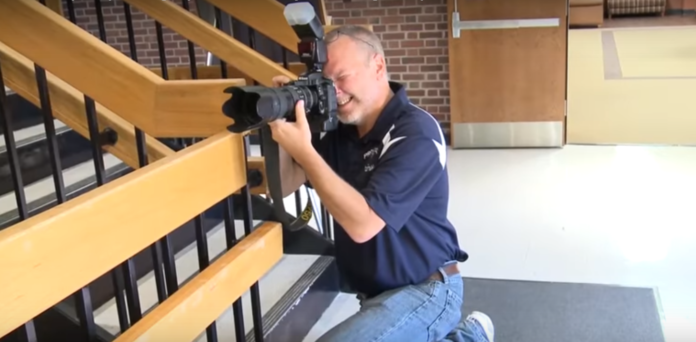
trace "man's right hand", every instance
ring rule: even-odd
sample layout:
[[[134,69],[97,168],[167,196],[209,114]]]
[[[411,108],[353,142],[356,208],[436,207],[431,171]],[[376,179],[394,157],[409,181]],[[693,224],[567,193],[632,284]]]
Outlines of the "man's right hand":
[[[281,179],[281,186],[284,199],[302,186],[306,181],[306,176],[303,170],[281,146],[278,146],[279,150],[279,159]],[[291,82],[290,78],[284,75],[280,75],[272,78],[273,87],[281,87]]]
[[[274,87],[281,87],[286,84],[292,81],[291,80],[289,77],[283,75],[279,75],[272,78],[272,82]]]

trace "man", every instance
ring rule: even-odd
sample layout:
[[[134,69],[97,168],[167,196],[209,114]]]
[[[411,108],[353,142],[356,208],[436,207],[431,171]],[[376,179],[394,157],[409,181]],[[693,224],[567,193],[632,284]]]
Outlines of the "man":
[[[462,318],[463,283],[456,261],[463,262],[469,257],[459,248],[456,232],[447,217],[449,187],[446,166],[446,144],[439,124],[430,114],[410,103],[403,86],[388,79],[384,53],[379,39],[370,31],[358,26],[343,26],[325,35],[328,46],[328,62],[323,73],[335,82],[339,106],[340,128],[325,134],[317,145],[313,147],[302,101],[296,104],[296,122],[276,121],[270,124],[274,139],[284,151],[281,155],[284,195],[288,195],[306,182],[315,189],[324,205],[335,220],[335,242],[336,260],[342,274],[361,299],[360,311],[322,336],[319,342],[371,342],[493,341],[494,329],[489,317],[479,311]],[[280,85],[290,80],[277,76],[273,82]]]

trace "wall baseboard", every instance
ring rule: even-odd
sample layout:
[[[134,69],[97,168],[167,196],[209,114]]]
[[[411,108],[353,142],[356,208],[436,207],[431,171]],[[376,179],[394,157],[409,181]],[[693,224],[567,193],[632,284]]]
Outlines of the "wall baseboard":
[[[667,9],[666,11],[666,15],[678,15],[683,16],[692,15],[696,15],[696,9]]]

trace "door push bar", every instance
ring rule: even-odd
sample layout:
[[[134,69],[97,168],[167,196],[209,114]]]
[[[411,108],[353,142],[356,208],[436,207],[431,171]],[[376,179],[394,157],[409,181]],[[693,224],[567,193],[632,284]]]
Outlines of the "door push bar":
[[[452,13],[452,33],[454,38],[460,38],[460,30],[481,30],[504,29],[534,28],[547,27],[556,27],[560,25],[560,18],[521,19],[493,20],[479,20],[461,21],[460,18],[459,13],[456,11]]]

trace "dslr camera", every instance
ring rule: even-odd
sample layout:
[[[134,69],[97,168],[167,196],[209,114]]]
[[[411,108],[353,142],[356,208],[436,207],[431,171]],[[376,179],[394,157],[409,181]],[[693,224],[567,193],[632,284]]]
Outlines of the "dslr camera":
[[[289,3],[285,8],[284,16],[299,38],[298,53],[300,59],[306,66],[306,71],[295,80],[279,88],[271,88],[263,86],[250,86],[232,87],[225,89],[225,93],[229,93],[233,96],[223,104],[223,113],[234,120],[234,124],[228,127],[229,132],[237,133],[257,129],[272,121],[284,118],[288,121],[295,121],[294,107],[297,101],[304,100],[306,117],[311,131],[315,133],[333,130],[338,126],[337,107],[337,99],[333,81],[323,76],[322,72],[327,60],[327,49],[324,40],[324,29],[311,4],[306,2]]]

